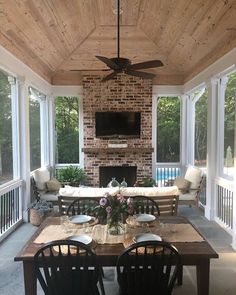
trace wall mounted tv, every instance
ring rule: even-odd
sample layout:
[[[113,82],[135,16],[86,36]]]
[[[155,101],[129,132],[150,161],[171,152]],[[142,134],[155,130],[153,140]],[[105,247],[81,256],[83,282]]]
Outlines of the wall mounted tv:
[[[96,137],[105,138],[122,138],[126,137],[133,138],[140,138],[141,113],[139,112],[95,112],[96,132]]]

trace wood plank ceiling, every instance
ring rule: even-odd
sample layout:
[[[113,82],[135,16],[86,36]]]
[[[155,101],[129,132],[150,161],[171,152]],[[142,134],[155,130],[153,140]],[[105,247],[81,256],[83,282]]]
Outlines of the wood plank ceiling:
[[[83,74],[91,70],[107,69],[105,65],[94,57],[100,55],[108,57],[117,57],[117,45],[116,16],[113,12],[115,0],[5,0],[0,2],[0,44],[25,63],[46,80],[53,84],[78,84]],[[166,84],[181,84],[190,79],[236,46],[236,0],[121,0],[123,13],[121,15],[121,56],[131,59],[132,63],[140,62],[158,58],[164,63],[164,67],[148,71],[156,73],[153,83]],[[104,75],[104,72],[92,72],[97,73]]]

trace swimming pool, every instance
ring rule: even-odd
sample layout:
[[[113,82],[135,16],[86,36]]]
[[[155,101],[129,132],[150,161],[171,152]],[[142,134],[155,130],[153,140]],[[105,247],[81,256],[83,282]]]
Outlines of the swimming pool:
[[[156,181],[164,181],[168,179],[174,179],[178,176],[180,175],[180,168],[157,168],[156,171]]]

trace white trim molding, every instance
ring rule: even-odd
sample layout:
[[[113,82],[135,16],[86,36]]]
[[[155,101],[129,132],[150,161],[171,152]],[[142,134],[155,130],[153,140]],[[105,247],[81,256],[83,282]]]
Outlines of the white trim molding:
[[[52,96],[56,97],[57,96],[72,96],[81,97],[83,94],[83,87],[81,86],[52,86]]]
[[[236,58],[236,48],[235,48],[229,52],[212,64],[189,81],[185,83],[183,87],[184,93],[187,93],[199,85],[203,83],[204,83],[210,79],[227,73],[231,71],[235,68]]]
[[[181,96],[183,93],[183,86],[181,85],[176,86],[168,85],[155,85],[153,86],[153,90],[152,92],[154,97],[161,96]]]

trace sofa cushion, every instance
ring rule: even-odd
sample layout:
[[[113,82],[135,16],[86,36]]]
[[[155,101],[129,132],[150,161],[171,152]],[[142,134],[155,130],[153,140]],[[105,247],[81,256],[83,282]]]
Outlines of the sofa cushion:
[[[168,187],[128,187],[120,188],[120,193],[124,196],[128,197],[139,196],[145,196],[150,197],[161,196],[174,195],[178,194],[178,187],[176,186],[172,186]]]
[[[46,184],[48,191],[59,191],[60,187],[61,189],[61,183],[56,179],[54,178],[46,182]]]
[[[190,189],[197,189],[199,188],[202,177],[202,172],[199,168],[191,166],[189,166],[184,177],[187,180],[191,182]]]
[[[196,196],[197,190],[193,190],[188,193],[184,194],[180,194],[179,197],[179,201],[194,201],[196,200]]]
[[[51,202],[57,202],[58,200],[58,195],[55,191],[55,193],[50,192],[52,193],[48,192],[42,192],[41,190],[40,195],[40,199]]]
[[[178,187],[179,191],[184,194],[188,192],[189,192],[190,187],[191,183],[191,182],[186,179],[182,178],[184,177],[179,177],[178,175],[174,181],[173,185]]]
[[[102,197],[107,193],[111,195],[115,195],[119,193],[119,187],[103,188],[85,187],[77,187],[65,186],[64,188],[60,188],[59,193],[59,194],[63,196],[82,197]]]

